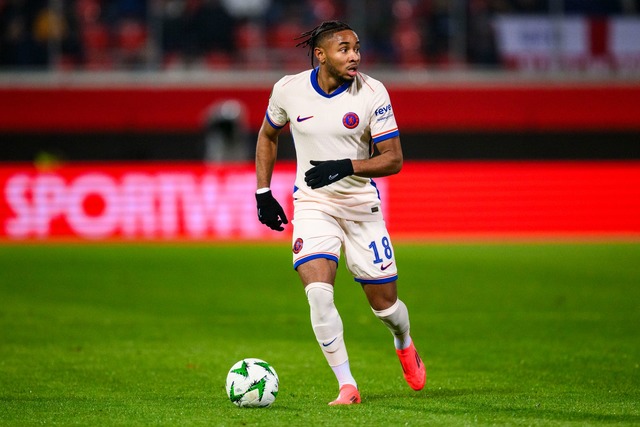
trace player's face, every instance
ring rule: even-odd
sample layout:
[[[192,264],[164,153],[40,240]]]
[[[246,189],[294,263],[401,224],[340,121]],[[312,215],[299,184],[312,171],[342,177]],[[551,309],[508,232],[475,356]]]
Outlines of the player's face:
[[[324,48],[325,58],[324,65],[329,73],[335,78],[340,81],[350,81],[355,78],[361,58],[360,53],[360,44],[357,35],[351,30],[346,30],[335,33],[330,39],[326,40]]]

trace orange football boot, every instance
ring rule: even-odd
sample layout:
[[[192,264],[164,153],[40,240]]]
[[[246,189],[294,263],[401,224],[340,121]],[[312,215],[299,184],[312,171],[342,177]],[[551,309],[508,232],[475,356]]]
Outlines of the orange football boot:
[[[357,404],[361,403],[360,395],[358,389],[353,385],[349,384],[345,384],[340,388],[339,395],[336,399],[328,404],[332,406],[337,405],[346,405]]]
[[[410,346],[405,349],[400,350],[396,349],[403,371],[405,380],[411,388],[417,391],[423,389],[426,383],[426,369],[412,341]]]

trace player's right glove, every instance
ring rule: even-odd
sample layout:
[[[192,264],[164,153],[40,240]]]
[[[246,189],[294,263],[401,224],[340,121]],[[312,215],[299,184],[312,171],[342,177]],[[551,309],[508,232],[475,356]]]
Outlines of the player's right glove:
[[[283,209],[276,199],[273,196],[270,190],[261,194],[256,193],[257,206],[257,210],[259,221],[272,229],[278,231],[284,231],[282,224],[288,224],[288,221]]]

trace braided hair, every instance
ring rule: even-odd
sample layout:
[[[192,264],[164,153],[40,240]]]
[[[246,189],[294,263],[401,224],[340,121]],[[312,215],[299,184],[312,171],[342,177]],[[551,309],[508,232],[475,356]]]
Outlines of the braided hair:
[[[324,39],[328,38],[337,32],[345,30],[353,30],[348,24],[335,20],[325,21],[311,30],[303,33],[298,37],[294,39],[297,40],[304,39],[295,46],[298,47],[308,48],[308,56],[310,56],[312,69],[314,66],[314,50]]]

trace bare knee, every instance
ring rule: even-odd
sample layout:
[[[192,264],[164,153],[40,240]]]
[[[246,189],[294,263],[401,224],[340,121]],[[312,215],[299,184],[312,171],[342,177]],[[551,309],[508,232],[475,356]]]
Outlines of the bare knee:
[[[384,284],[363,284],[362,287],[368,300],[370,306],[375,310],[384,310],[392,306],[397,300],[397,286],[395,281]]]
[[[302,264],[297,267],[297,271],[302,282],[305,287],[310,283],[317,282],[327,283],[333,285],[335,281],[337,266],[336,262],[332,260],[323,258],[317,258]]]

